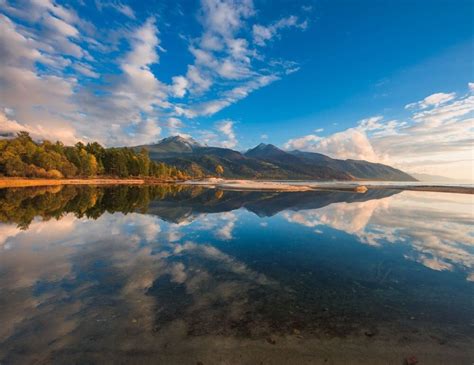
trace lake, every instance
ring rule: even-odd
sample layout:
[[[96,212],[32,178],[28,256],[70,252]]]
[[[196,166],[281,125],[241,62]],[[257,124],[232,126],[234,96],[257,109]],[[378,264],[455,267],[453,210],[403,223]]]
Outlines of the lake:
[[[474,360],[474,204],[473,195],[389,190],[370,190],[364,194],[325,191],[292,193],[223,191],[197,187],[164,185],[103,187],[77,186],[11,189],[0,189],[0,364],[7,364],[334,364],[402,364],[415,359],[421,364],[472,364]]]

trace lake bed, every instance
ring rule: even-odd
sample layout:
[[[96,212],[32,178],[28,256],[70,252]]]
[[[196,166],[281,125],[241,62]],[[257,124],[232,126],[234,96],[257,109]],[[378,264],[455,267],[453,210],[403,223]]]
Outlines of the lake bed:
[[[8,364],[48,363],[185,363],[344,364],[397,364],[414,355],[421,363],[438,364],[448,363],[471,364],[474,357],[474,279],[473,200],[471,195],[370,189],[364,194],[339,191],[276,192],[272,191],[226,191],[196,186],[63,186],[0,190],[0,362]]]

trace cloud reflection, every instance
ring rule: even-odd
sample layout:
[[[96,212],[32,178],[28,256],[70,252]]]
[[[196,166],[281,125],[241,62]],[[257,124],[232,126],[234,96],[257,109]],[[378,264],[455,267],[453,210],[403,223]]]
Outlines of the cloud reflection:
[[[452,270],[456,267],[466,271],[468,280],[472,280],[474,265],[474,233],[473,228],[474,218],[472,208],[474,201],[471,195],[452,194],[403,192],[403,193],[382,199],[353,203],[334,203],[319,209],[306,210],[295,212],[282,212],[283,217],[289,222],[311,227],[327,226],[356,236],[361,243],[376,246],[380,246],[390,243],[401,243],[409,245],[410,251],[405,257],[418,262],[434,270]]]
[[[275,283],[213,246],[182,239],[186,234],[179,225],[164,222],[154,216],[138,214],[106,213],[96,220],[81,219],[69,213],[58,220],[43,221],[35,219],[26,231],[9,224],[0,224],[4,243],[0,258],[0,288],[8,294],[8,301],[0,301],[0,341],[13,357],[6,356],[5,350],[0,350],[0,358],[7,361],[28,362],[37,356],[43,356],[77,340],[76,332],[86,339],[89,331],[99,323],[113,333],[133,332],[133,338],[122,337],[123,346],[139,346],[150,341],[150,333],[164,331],[170,336],[167,323],[177,329],[186,317],[186,331],[196,331],[202,321],[193,325],[193,316],[205,321],[208,316],[225,318],[229,320],[241,318],[249,309],[248,292],[264,286],[275,286]],[[186,305],[186,313],[180,312],[164,314],[159,308],[168,311],[171,304],[166,301],[174,295],[161,296],[155,293],[167,279],[175,286],[184,288],[183,296],[192,298],[191,302],[178,297],[174,306]],[[232,238],[232,227],[237,218],[232,212],[217,220],[196,222],[196,226],[206,226],[225,240]],[[17,354],[17,343],[29,344],[24,356]],[[39,338],[31,326],[35,326],[42,332]],[[95,301],[105,298],[105,302],[95,305]],[[139,324],[142,335],[134,329]],[[207,265],[210,261],[213,268],[211,273]],[[104,333],[104,342],[108,336]]]

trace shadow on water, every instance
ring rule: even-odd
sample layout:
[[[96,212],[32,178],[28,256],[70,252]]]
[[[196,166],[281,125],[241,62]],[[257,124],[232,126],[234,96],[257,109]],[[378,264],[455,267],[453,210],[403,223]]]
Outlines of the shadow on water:
[[[400,363],[403,355],[414,349],[429,363],[463,363],[472,357],[474,324],[472,204],[447,194],[443,195],[376,190],[361,194],[328,191],[291,193],[222,191],[197,187],[162,185],[104,187],[82,186],[0,190],[0,362],[5,363],[198,363],[326,363]]]

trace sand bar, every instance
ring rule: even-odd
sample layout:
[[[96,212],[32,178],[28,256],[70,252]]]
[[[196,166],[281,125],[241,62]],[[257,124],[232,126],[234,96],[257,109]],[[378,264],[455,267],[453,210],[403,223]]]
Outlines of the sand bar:
[[[362,182],[347,183],[347,182],[322,183],[312,182],[306,185],[299,182],[262,181],[256,180],[231,179],[211,178],[199,180],[188,180],[183,182],[173,181],[166,181],[154,179],[142,179],[138,178],[130,179],[103,178],[87,179],[44,179],[12,178],[0,178],[0,188],[44,186],[65,185],[138,185],[147,184],[149,185],[167,183],[178,183],[188,185],[196,185],[224,190],[247,191],[301,192],[308,191],[317,191],[321,190],[330,191],[342,191],[364,193],[368,190],[385,189],[454,193],[467,194],[474,194],[474,187],[467,186],[431,185],[425,185],[383,184],[379,185],[375,184],[368,184],[366,185]]]
[[[198,185],[225,190],[250,191],[283,191],[290,192],[313,191],[323,190],[334,191],[343,191],[363,193],[370,189],[385,189],[439,192],[469,194],[474,194],[474,188],[468,186],[426,185],[383,184],[379,185],[373,184],[369,184],[365,185],[361,182],[354,181],[354,183],[340,183],[336,182],[332,183],[311,183],[307,185],[296,182],[262,181],[254,180],[236,180],[213,178],[199,180],[188,180],[183,184]]]

